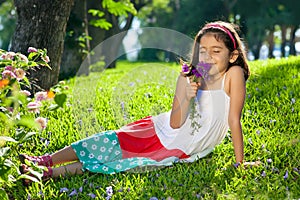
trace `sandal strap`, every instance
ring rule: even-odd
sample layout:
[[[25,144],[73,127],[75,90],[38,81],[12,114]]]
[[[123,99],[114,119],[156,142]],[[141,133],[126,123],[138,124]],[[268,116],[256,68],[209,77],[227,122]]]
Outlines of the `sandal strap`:
[[[24,164],[25,164],[25,160],[27,160],[42,166],[51,167],[53,166],[53,163],[51,155],[35,156],[31,156],[24,154],[20,154],[19,157],[20,161]]]

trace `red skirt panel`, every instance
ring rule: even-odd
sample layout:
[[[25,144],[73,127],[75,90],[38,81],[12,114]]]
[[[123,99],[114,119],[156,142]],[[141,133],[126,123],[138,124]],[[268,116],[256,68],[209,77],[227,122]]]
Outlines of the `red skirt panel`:
[[[129,124],[116,131],[120,146],[122,150],[122,158],[126,158],[141,157],[149,158],[158,161],[160,161],[169,157],[177,157],[181,159],[189,158],[190,156],[185,154],[184,152],[178,149],[166,149],[161,143],[159,138],[156,133],[154,125],[151,116],[144,118],[135,122]]]

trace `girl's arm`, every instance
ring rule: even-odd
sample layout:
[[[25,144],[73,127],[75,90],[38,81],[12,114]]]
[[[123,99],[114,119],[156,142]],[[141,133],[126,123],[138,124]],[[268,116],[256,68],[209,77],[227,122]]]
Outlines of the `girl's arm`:
[[[236,161],[237,163],[241,162],[242,163],[244,159],[244,149],[243,138],[241,122],[240,122],[242,110],[243,109],[246,91],[246,89],[243,71],[241,67],[235,66],[237,67],[231,67],[229,71],[230,77],[229,81],[230,107],[228,121],[232,136],[232,139]]]
[[[177,82],[176,89],[171,112],[170,122],[170,126],[175,129],[176,128],[180,128],[187,118],[190,101],[192,98],[196,96],[199,84],[194,82],[190,83],[188,83],[187,78],[182,75],[180,75],[177,80]]]

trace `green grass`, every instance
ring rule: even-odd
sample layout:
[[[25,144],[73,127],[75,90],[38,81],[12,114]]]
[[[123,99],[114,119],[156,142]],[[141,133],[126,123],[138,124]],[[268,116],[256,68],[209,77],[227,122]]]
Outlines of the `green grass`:
[[[300,103],[300,89],[299,85],[300,75],[300,57],[294,57],[289,59],[250,62],[252,75],[247,83],[247,96],[242,118],[245,148],[245,160],[250,161],[261,160],[261,166],[245,169],[235,169],[232,165],[234,161],[233,147],[229,136],[206,157],[196,162],[188,164],[179,164],[158,170],[139,173],[122,173],[111,175],[85,173],[84,175],[50,180],[41,185],[36,183],[26,189],[19,182],[10,192],[11,199],[27,199],[30,195],[30,199],[92,199],[88,194],[94,193],[97,199],[106,199],[106,187],[112,186],[114,193],[111,199],[149,199],[154,196],[160,199],[216,199],[300,199],[300,174],[296,170],[300,170],[299,154],[300,150]],[[93,73],[88,77],[79,77],[67,81],[70,86],[69,102],[64,108],[48,114],[49,123],[45,131],[35,136],[28,142],[19,147],[18,152],[30,154],[39,154],[50,153],[62,148],[71,143],[94,133],[106,130],[114,130],[127,123],[149,115],[153,115],[170,110],[174,92],[176,80],[180,68],[177,64],[153,63],[137,63],[119,62],[116,69],[110,69],[100,73]],[[68,196],[75,188],[79,194],[72,196]],[[68,192],[60,192],[60,188],[69,188]],[[288,178],[284,179],[285,172],[288,172]],[[44,144],[46,140],[50,141],[49,145]],[[16,158],[12,158],[15,162],[19,162]]]

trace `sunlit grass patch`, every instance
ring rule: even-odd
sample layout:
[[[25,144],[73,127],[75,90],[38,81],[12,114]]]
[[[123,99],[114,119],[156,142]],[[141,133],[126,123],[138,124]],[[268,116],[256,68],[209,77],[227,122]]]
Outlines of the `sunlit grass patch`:
[[[19,183],[11,193],[13,199],[77,199],[104,199],[108,196],[107,186],[113,190],[112,199],[150,199],[151,197],[159,199],[284,199],[300,199],[300,165],[299,161],[300,143],[300,103],[300,57],[293,57],[289,59],[260,61],[251,62],[250,67],[252,74],[247,82],[247,94],[242,119],[245,148],[245,160],[250,161],[260,160],[262,164],[256,167],[245,169],[233,167],[234,155],[230,135],[206,157],[193,163],[178,163],[173,166],[158,170],[139,173],[123,173],[112,175],[95,174],[87,173],[81,176],[66,177],[48,181],[42,185],[36,183],[26,189]],[[41,154],[53,152],[77,140],[97,132],[116,129],[127,123],[149,115],[154,115],[171,109],[176,80],[180,68],[177,64],[153,63],[137,63],[119,62],[116,69],[108,69],[101,73],[93,73],[88,77],[77,77],[67,81],[71,88],[68,102],[64,108],[51,113],[47,116],[49,121],[48,127],[42,132],[19,148],[19,152],[31,154]]]

